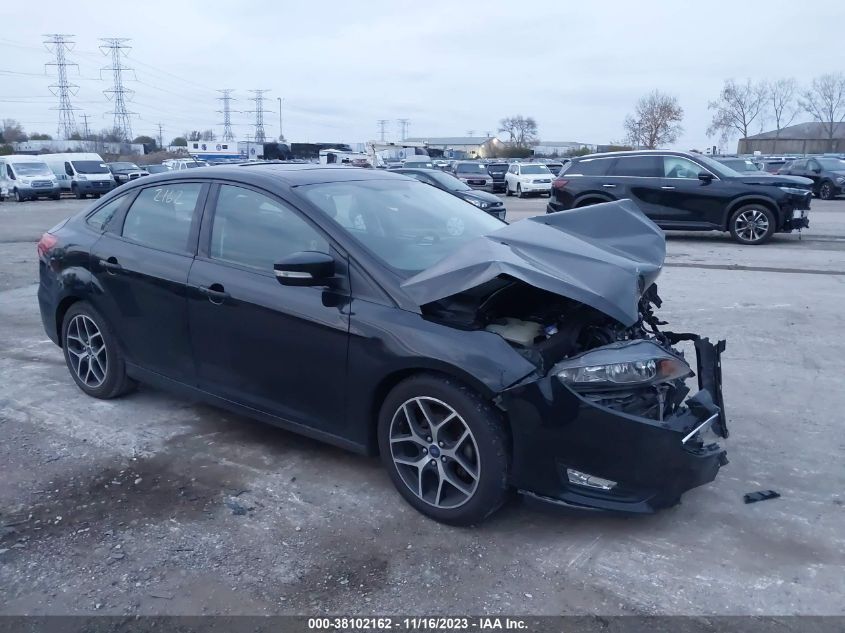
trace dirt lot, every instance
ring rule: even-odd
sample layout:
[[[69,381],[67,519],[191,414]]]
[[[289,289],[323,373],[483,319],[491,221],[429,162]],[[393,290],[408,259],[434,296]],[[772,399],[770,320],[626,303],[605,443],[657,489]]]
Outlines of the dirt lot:
[[[842,413],[845,408],[845,339],[845,201],[813,202],[812,228],[803,235],[778,236],[769,246],[742,249],[721,235],[670,235],[668,264],[659,282],[665,303],[661,316],[678,328],[729,340],[724,362],[726,403],[732,435],[726,444],[731,462],[714,483],[688,493],[680,506],[651,517],[562,516],[512,503],[479,528],[455,529],[427,521],[403,503],[377,462],[146,388],[120,400],[105,402],[86,398],[69,379],[60,351],[42,331],[36,300],[35,242],[42,232],[83,205],[79,202],[0,203],[0,614],[51,614],[490,613],[845,614],[845,479]],[[507,200],[513,220],[543,211],[546,199]],[[742,493],[771,487],[781,492],[780,499],[744,506]]]

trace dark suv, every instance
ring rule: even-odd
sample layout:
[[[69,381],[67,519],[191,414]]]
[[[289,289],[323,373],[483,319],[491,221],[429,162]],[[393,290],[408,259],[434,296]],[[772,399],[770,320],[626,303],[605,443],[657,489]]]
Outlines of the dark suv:
[[[505,175],[508,171],[509,165],[507,162],[495,162],[487,164],[487,170],[493,181],[493,192],[504,192],[506,188],[505,181]]]
[[[627,198],[636,202],[642,212],[664,230],[709,230],[730,231],[733,239],[742,244],[763,244],[776,232],[788,232],[810,226],[806,215],[810,207],[812,180],[790,176],[741,174],[703,155],[659,150],[596,154],[573,159],[554,181],[547,213]]]
[[[845,160],[835,157],[812,157],[803,159],[798,159],[780,169],[778,173],[788,175],[805,177],[813,180],[813,192],[822,199],[830,200],[839,195],[845,194]]]

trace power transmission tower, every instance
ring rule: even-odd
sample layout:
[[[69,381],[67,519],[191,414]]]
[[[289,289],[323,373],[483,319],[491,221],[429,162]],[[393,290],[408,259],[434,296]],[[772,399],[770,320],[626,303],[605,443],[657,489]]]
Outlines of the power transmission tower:
[[[254,96],[249,99],[255,103],[255,110],[246,112],[255,115],[255,125],[254,141],[257,143],[265,143],[266,137],[264,127],[264,114],[271,112],[264,109],[264,102],[267,98],[262,95],[270,90],[262,89],[260,90],[249,90]]]
[[[379,127],[380,141],[385,143],[386,137],[385,139],[386,127],[388,120],[382,119],[377,121]]]
[[[123,65],[121,59],[125,51],[131,48],[125,44],[130,38],[102,38],[99,40],[105,43],[99,46],[104,55],[111,55],[111,66],[101,68],[101,77],[104,70],[112,73],[113,83],[113,88],[103,91],[107,98],[113,101],[114,107],[113,111],[109,112],[114,118],[113,128],[115,133],[123,140],[131,140],[132,136],[131,116],[137,113],[127,111],[126,101],[132,97],[134,91],[123,86],[123,74],[134,70]]]
[[[89,116],[88,114],[82,114],[81,116],[84,120],[84,140],[90,140],[90,135],[89,126],[88,122]]]
[[[406,118],[396,119],[400,127],[400,137],[402,141],[406,140],[408,128],[410,124],[410,120]]]
[[[217,112],[223,114],[223,130],[222,141],[234,141],[235,138],[231,128],[231,111],[230,102],[235,99],[231,96],[233,91],[232,89],[217,90],[223,95],[217,99],[222,100],[222,110]]]
[[[159,150],[163,150],[163,124],[159,122],[157,125],[158,129],[158,144]]]
[[[71,39],[72,35],[60,34],[46,34],[44,43],[51,52],[55,54],[55,61],[47,63],[46,66],[56,66],[57,72],[57,82],[49,86],[54,95],[59,98],[59,106],[53,109],[59,110],[58,137],[68,140],[76,131],[76,126],[73,107],[70,100],[71,92],[75,97],[78,86],[69,82],[67,76],[67,66],[76,66],[78,70],[78,65],[67,61],[66,53],[71,50],[74,43]]]

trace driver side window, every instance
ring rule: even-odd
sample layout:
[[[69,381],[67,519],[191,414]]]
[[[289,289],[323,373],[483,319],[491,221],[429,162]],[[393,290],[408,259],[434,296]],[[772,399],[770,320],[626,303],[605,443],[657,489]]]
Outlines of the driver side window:
[[[689,179],[697,179],[699,172],[707,170],[686,158],[674,156],[666,156],[663,158],[664,166],[664,178]]]
[[[212,258],[271,272],[275,263],[289,255],[303,251],[329,252],[329,242],[313,227],[303,219],[292,209],[280,201],[249,189],[231,185],[220,185],[213,221],[209,254]]]

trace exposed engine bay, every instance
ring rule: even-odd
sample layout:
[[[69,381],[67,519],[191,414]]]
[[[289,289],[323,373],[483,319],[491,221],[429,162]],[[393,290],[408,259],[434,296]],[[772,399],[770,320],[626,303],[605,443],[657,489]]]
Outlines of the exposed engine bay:
[[[582,384],[573,386],[585,399],[616,411],[660,421],[685,411],[684,400],[690,391],[684,380],[694,374],[686,364],[683,352],[675,346],[681,341],[692,341],[700,353],[697,335],[661,331],[659,327],[666,324],[656,317],[654,311],[662,305],[655,283],[644,291],[639,302],[639,318],[632,326],[626,326],[592,307],[513,279],[500,277],[473,289],[426,305],[423,312],[428,318],[467,330],[484,330],[497,334],[510,343],[518,353],[534,364],[541,375],[565,369],[567,359],[590,358],[587,352],[609,348],[611,367],[618,366],[617,355],[637,342],[649,342],[656,346],[651,356],[663,358],[661,367],[678,359],[676,371],[663,376],[662,380],[646,380],[628,385],[622,382],[603,389],[610,382],[597,380],[594,384]],[[651,366],[641,369],[657,373]]]

